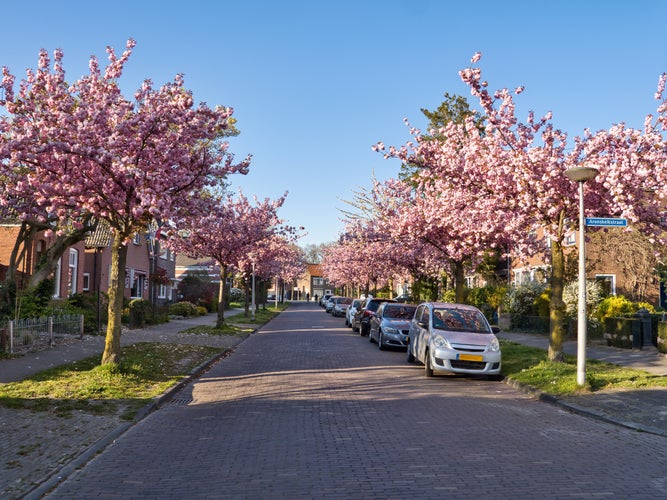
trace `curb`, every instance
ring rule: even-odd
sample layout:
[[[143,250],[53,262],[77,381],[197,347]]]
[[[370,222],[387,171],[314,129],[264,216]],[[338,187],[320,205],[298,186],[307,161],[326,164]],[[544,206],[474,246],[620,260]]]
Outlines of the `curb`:
[[[520,391],[530,395],[541,401],[549,403],[553,405],[559,406],[573,413],[574,413],[618,426],[637,431],[667,437],[667,432],[657,428],[619,419],[611,416],[603,412],[562,400],[555,396],[541,391],[533,387],[507,377],[505,377],[505,383]]]

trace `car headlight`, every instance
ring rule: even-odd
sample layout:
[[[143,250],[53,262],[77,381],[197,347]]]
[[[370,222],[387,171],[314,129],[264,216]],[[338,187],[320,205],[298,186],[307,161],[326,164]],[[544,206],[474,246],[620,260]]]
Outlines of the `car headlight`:
[[[432,337],[432,341],[433,345],[437,348],[442,348],[451,349],[451,347],[449,343],[445,337],[441,335],[433,335]]]
[[[487,347],[487,351],[496,352],[500,351],[500,346],[499,342],[497,338],[494,338],[489,344]]]
[[[399,332],[400,331],[395,328],[391,327],[385,327],[384,330],[385,333],[394,334],[398,334]]]

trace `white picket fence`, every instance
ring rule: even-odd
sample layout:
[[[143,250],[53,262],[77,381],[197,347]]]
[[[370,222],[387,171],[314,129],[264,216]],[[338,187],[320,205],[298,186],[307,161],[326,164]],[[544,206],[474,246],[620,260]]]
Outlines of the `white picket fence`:
[[[33,318],[11,320],[5,325],[4,340],[5,348],[10,353],[15,353],[38,350],[48,348],[54,345],[56,338],[67,337],[83,338],[84,328],[84,316],[80,314],[53,317]]]

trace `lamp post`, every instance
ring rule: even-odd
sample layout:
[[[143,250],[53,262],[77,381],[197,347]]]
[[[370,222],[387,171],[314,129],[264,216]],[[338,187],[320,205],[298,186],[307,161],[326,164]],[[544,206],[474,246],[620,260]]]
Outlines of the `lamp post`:
[[[255,264],[253,259],[252,264],[252,281],[251,302],[251,318],[253,322],[255,319]]]
[[[586,282],[585,229],[584,206],[584,194],[583,189],[585,182],[596,177],[598,173],[597,169],[589,167],[575,167],[564,171],[565,175],[571,180],[579,183],[579,258],[578,281],[578,321],[577,339],[578,343],[577,356],[577,386],[585,386],[586,362],[587,323],[586,310]]]

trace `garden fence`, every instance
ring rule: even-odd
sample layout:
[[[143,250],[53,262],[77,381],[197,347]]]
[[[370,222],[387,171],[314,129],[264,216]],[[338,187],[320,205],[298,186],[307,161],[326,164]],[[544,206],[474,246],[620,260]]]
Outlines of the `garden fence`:
[[[1,337],[0,342],[0,350],[11,353],[27,352],[52,347],[58,338],[83,338],[84,328],[84,316],[80,314],[73,314],[54,317],[30,318],[9,321],[4,327],[0,328]]]

